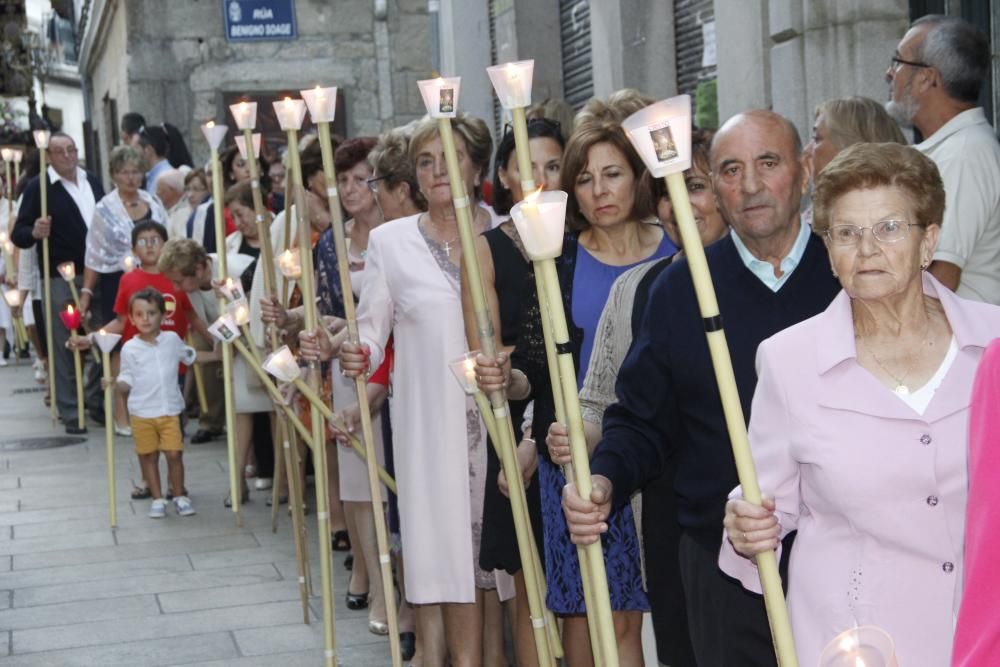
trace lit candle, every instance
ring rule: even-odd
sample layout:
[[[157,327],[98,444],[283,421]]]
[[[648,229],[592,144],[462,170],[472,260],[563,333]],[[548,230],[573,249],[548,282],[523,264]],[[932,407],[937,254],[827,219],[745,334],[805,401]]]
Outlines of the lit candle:
[[[230,109],[237,127],[239,130],[252,129],[256,126],[257,103],[253,102],[242,101],[237,104],[230,105]]]
[[[300,130],[303,121],[306,109],[306,104],[302,99],[296,100],[286,96],[283,100],[272,102],[281,129],[285,131],[294,130]]]
[[[487,68],[487,71],[501,105],[506,109],[514,109],[528,107],[531,103],[531,94],[534,60],[512,62]]]
[[[234,303],[232,308],[227,311],[230,315],[237,326],[242,327],[249,324],[250,316],[249,309],[245,303]]]
[[[455,118],[457,114],[458,103],[461,81],[461,77],[437,77],[439,78],[418,81],[418,86],[429,116],[436,119],[447,118]]]
[[[301,371],[297,363],[288,346],[282,346],[267,356],[262,366],[269,373],[282,382],[291,382],[297,379],[300,375]]]
[[[449,362],[449,366],[454,376],[465,393],[469,395],[475,394],[478,390],[478,386],[475,369],[476,367],[475,359],[479,351],[470,351]]]
[[[123,258],[122,264],[125,272],[131,272],[135,267],[135,261],[134,256],[128,255]]]
[[[277,259],[278,267],[284,277],[290,280],[298,280],[301,276],[301,266],[298,249],[287,249],[278,255]]]
[[[564,235],[564,225],[566,205],[568,197],[566,193],[559,191],[544,192],[540,189],[532,193],[512,208],[511,215],[528,255],[533,260],[550,259],[561,255]]]
[[[221,342],[227,343],[233,339],[238,335],[238,327],[231,317],[227,314],[219,317],[208,329],[210,334]]]
[[[5,244],[10,240],[6,231],[0,231],[0,244]]]
[[[246,140],[244,136],[237,135],[234,139],[239,151],[240,155],[244,160],[248,160],[249,156],[247,152]],[[261,145],[261,139],[262,135],[259,133],[253,133],[251,139],[252,143],[253,155],[255,158],[259,157]]]
[[[12,162],[14,157],[14,153],[13,149],[9,148],[0,149],[0,157],[2,157],[3,161],[8,162]]]
[[[846,630],[829,642],[822,652],[819,662],[820,667],[897,667],[893,640],[889,634],[880,628],[873,626],[864,626]]]
[[[2,243],[3,251],[8,254],[13,254],[15,250],[14,244],[9,239]]]
[[[67,261],[57,266],[58,271],[64,280],[69,281],[74,280],[76,276],[75,269],[75,264],[71,261]]]
[[[301,90],[300,93],[308,108],[312,121],[317,124],[322,123],[329,123],[334,121],[336,112],[336,105],[337,87],[330,87],[324,88],[318,85],[311,89]]]
[[[70,331],[72,336],[75,336],[76,329],[80,326],[81,320],[81,316],[80,311],[75,309],[73,305],[68,305],[65,311],[59,313],[60,318],[65,327]]]
[[[39,129],[32,132],[36,147],[41,150],[47,148],[52,134],[47,130],[43,129]]]

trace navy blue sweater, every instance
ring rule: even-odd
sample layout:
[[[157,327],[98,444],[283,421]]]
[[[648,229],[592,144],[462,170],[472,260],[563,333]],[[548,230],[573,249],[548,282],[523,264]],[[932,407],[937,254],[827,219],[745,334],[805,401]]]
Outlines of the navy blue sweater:
[[[606,476],[612,481],[615,505],[626,502],[631,494],[659,475],[666,457],[678,457],[675,486],[680,524],[684,529],[716,531],[720,537],[726,497],[738,482],[717,385],[687,263],[684,259],[673,262],[653,283],[640,331],[620,369],[616,390],[618,401],[605,412],[602,438],[592,458],[592,473]],[[743,410],[747,420],[756,383],[755,360],[758,345],[773,334],[825,310],[841,287],[833,277],[823,242],[815,235],[811,237],[801,261],[776,294],[764,284],[744,265],[730,235],[705,249],[718,298]]]

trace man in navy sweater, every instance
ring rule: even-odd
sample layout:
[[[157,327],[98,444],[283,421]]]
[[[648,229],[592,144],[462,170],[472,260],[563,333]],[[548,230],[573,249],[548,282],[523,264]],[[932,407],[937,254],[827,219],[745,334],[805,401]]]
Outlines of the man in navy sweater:
[[[609,407],[604,418],[602,439],[592,456],[593,492],[590,501],[582,501],[570,486],[564,494],[564,506],[573,539],[580,544],[596,540],[612,507],[618,508],[660,472],[665,457],[677,457],[676,493],[677,516],[663,516],[662,521],[679,521],[682,530],[679,551],[681,575],[686,594],[691,639],[698,664],[704,667],[775,666],[763,600],[718,570],[717,560],[723,534],[722,523],[727,495],[738,483],[721,403],[687,262],[679,259],[654,281],[639,334],[619,372],[617,388],[618,403]],[[811,175],[801,159],[801,143],[793,124],[770,111],[750,111],[730,119],[717,133],[711,151],[713,182],[722,212],[733,228],[730,235],[705,249],[717,293],[744,413],[747,419],[756,382],[755,357],[760,342],[783,329],[823,311],[840,288],[831,271],[823,243],[800,218],[799,207]],[[654,508],[644,508],[644,516],[656,515]]]
[[[49,378],[50,386],[55,383],[58,413],[65,425],[67,433],[78,434],[87,432],[77,426],[77,408],[72,354],[65,346],[70,334],[60,323],[58,315],[73,298],[68,285],[60,276],[57,266],[70,260],[75,264],[77,289],[83,290],[82,284],[87,234],[92,221],[96,204],[105,194],[98,178],[78,166],[78,153],[73,138],[57,131],[50,138],[48,152],[51,162],[46,174],[40,176],[47,178],[48,217],[41,217],[40,177],[31,178],[26,187],[11,238],[14,244],[25,250],[36,247],[38,255],[38,268],[43,269],[41,239],[49,237],[51,292],[51,310],[44,315],[53,320],[53,347],[55,378]],[[93,368],[87,376],[85,400],[92,416],[103,423],[102,398],[99,373]],[[104,298],[114,298],[113,294]]]

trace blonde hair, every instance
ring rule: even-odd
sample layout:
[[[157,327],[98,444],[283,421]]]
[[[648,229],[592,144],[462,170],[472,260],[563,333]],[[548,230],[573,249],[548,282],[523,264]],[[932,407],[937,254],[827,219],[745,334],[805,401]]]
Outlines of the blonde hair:
[[[822,116],[831,141],[837,149],[842,149],[857,143],[893,143],[906,144],[907,142],[901,130],[885,109],[883,105],[869,98],[858,96],[829,100],[817,106],[815,112],[816,119]]]
[[[479,172],[480,182],[485,180],[489,170],[492,154],[492,137],[486,124],[483,120],[458,111],[456,118],[450,120],[453,131],[463,139],[469,158],[476,166]],[[425,118],[417,125],[411,136],[409,146],[409,161],[415,165],[417,156],[422,148],[430,141],[439,136],[438,120],[430,118]],[[475,197],[481,200],[481,185],[477,185],[475,189]]]
[[[529,107],[526,112],[527,121],[534,119],[546,119],[558,122],[564,143],[569,139],[575,125],[573,108],[562,99],[554,98],[546,98],[546,99]]]
[[[393,190],[404,182],[409,185],[411,201],[421,210],[426,210],[426,199],[420,191],[417,181],[414,162],[410,159],[408,151],[410,142],[408,136],[403,128],[396,128],[380,136],[377,142],[368,155],[368,161],[374,172],[383,179],[389,189]]]
[[[629,116],[639,110],[651,104],[654,100],[646,96],[635,88],[625,88],[614,92],[605,100],[594,98],[587,102],[575,118],[575,128],[589,122],[600,121],[620,123]]]
[[[176,238],[168,241],[163,247],[158,262],[158,267],[161,272],[178,272],[184,276],[194,276],[198,269],[208,264],[208,256],[202,245],[192,239]]]

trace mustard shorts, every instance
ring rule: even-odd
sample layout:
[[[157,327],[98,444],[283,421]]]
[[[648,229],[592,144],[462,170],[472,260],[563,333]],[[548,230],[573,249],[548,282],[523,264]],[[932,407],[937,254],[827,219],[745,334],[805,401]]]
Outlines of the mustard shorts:
[[[180,418],[176,415],[151,418],[131,417],[131,425],[136,452],[138,455],[150,454],[160,451],[183,451],[183,438],[180,428]]]

